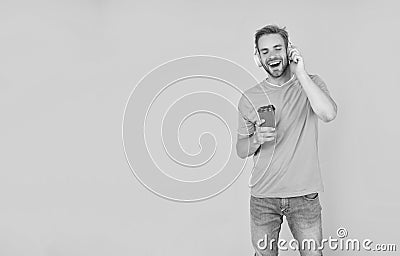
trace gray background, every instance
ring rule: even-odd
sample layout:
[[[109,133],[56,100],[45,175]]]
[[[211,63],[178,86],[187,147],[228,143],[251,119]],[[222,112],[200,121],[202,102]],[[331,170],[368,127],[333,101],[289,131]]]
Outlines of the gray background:
[[[252,59],[254,30],[268,23],[277,23],[288,27],[292,41],[300,48],[309,72],[319,74],[326,82],[339,107],[339,115],[333,123],[320,125],[320,155],[326,192],[321,195],[323,210],[324,236],[335,236],[337,227],[346,227],[351,238],[369,238],[378,243],[399,243],[399,215],[398,155],[399,132],[398,109],[398,47],[400,39],[397,32],[400,24],[397,1],[259,1],[238,3],[234,1],[63,1],[0,1],[0,102],[1,106],[0,151],[0,255],[251,255],[247,183],[250,165],[236,183],[221,195],[200,203],[186,204],[164,200],[145,189],[133,176],[125,160],[121,137],[122,115],[128,97],[137,82],[150,70],[166,61],[187,55],[204,54],[220,56],[238,62],[261,80],[265,74],[255,66]],[[366,255],[366,253],[335,252],[327,250],[326,255]],[[285,223],[281,237],[291,238]],[[370,253],[374,255],[395,255],[391,253]],[[244,90],[251,85],[240,85]]]

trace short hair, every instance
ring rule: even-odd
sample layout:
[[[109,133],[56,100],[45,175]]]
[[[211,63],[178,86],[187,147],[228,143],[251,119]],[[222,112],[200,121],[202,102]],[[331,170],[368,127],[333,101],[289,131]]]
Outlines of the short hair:
[[[288,31],[287,33],[286,27],[283,27],[281,28],[276,25],[268,25],[264,27],[257,30],[255,34],[255,47],[258,52],[259,50],[258,45],[258,41],[260,37],[264,35],[275,34],[279,34],[283,38],[285,45],[286,49],[288,48],[289,40]]]

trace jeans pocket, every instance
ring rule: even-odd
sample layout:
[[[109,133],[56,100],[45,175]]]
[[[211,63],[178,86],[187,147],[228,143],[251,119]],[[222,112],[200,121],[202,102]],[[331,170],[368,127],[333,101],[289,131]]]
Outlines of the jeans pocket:
[[[309,201],[313,201],[317,199],[319,195],[316,191],[315,193],[311,193],[303,196],[303,198]]]

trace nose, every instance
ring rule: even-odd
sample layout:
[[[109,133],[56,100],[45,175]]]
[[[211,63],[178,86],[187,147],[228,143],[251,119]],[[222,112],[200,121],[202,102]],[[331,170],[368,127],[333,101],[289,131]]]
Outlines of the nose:
[[[276,55],[272,55],[267,59],[270,60],[278,59],[280,56]]]

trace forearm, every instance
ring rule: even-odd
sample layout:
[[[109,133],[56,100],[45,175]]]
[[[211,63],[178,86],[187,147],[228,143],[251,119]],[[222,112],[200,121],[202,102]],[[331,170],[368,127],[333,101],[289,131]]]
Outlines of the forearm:
[[[312,80],[306,72],[301,72],[300,74],[296,74],[297,78],[301,84],[309,100],[311,106],[313,110],[319,118],[325,122],[331,121],[336,118],[337,110],[337,106],[333,99],[318,86]]]
[[[261,145],[260,143],[255,142],[254,138],[253,136],[249,136],[251,137],[241,138],[237,140],[236,148],[238,156],[243,159],[254,154]]]

